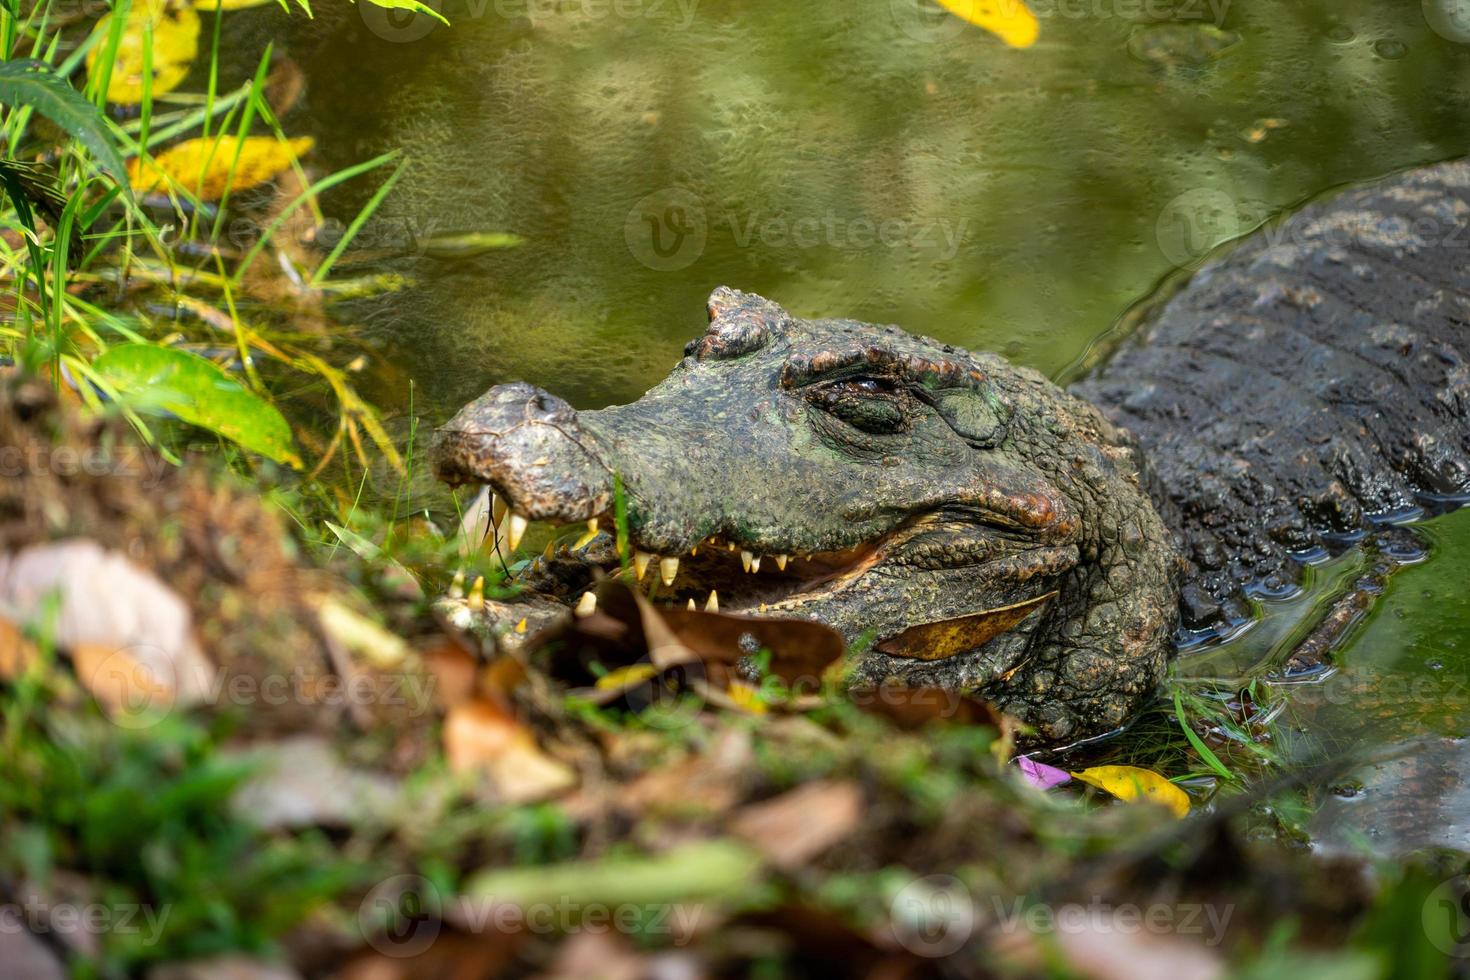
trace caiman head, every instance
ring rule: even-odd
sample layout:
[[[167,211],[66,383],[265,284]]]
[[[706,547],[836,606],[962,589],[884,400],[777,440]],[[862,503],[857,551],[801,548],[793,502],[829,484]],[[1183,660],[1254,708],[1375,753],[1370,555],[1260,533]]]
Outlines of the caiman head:
[[[1151,693],[1163,672],[1177,616],[1176,561],[1169,535],[1141,486],[1138,454],[1125,433],[1035,372],[888,327],[840,319],[800,320],[759,296],[721,288],[709,299],[709,327],[665,380],[634,403],[584,413],[526,383],[497,386],[459,412],[440,432],[434,460],[438,476],[452,484],[487,483],[508,503],[514,519],[612,524],[615,473],[624,488],[629,538],[661,599],[702,604],[715,589],[721,611],[810,618],[832,625],[851,641],[870,643],[856,671],[859,678],[958,688],[977,693],[1033,724],[1045,740],[1070,740],[1115,729]]]

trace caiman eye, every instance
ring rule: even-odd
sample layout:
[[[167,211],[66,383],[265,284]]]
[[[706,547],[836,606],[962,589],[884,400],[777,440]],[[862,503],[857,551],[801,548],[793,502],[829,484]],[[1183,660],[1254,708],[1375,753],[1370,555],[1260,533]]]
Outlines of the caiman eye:
[[[809,390],[809,396],[818,407],[840,420],[862,431],[877,434],[896,432],[904,428],[907,420],[906,405],[907,393],[891,379],[859,375],[815,386]]]

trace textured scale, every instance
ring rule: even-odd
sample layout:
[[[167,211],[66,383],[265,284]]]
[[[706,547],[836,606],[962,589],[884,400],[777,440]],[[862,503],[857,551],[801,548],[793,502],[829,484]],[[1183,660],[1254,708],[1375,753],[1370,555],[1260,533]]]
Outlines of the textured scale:
[[[1277,592],[1299,581],[1302,567],[1291,555],[1315,551],[1435,499],[1464,495],[1470,484],[1470,165],[1458,162],[1418,170],[1308,206],[1284,223],[1265,229],[1201,271],[1097,374],[1072,389],[1135,434],[1153,466],[1155,504],[1179,536],[1187,563],[1184,610],[1187,625],[1200,628],[1243,616],[1242,592],[1254,587]]]

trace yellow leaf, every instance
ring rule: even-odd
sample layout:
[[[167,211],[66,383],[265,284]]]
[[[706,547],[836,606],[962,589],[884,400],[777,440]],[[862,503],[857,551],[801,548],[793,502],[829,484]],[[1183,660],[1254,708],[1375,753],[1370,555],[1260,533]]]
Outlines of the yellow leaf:
[[[740,709],[753,714],[766,714],[769,710],[767,704],[761,699],[759,690],[750,684],[742,681],[732,681],[726,692],[735,706]]]
[[[633,686],[657,675],[658,671],[651,664],[643,663],[639,663],[616,669],[597,679],[594,687],[604,690],[615,690]]]
[[[1074,778],[1099,788],[1123,800],[1133,802],[1150,802],[1164,805],[1178,818],[1186,817],[1190,810],[1190,800],[1185,792],[1159,774],[1149,770],[1128,766],[1115,765],[1095,767],[1071,774]]]
[[[268,4],[278,4],[278,0],[193,0],[192,6],[196,10],[212,14],[217,8],[226,11],[240,10]]]
[[[143,100],[145,53],[150,49],[149,32],[151,28],[151,93],[154,97],[172,90],[184,80],[197,54],[200,29],[200,18],[192,8],[170,6],[161,0],[135,0],[124,21],[109,79],[107,101],[120,104],[138,104]],[[113,15],[109,13],[98,22],[93,31],[95,42],[88,52],[86,62],[89,75],[96,77],[100,73],[99,58],[108,47]]]
[[[310,151],[315,142],[309,137],[282,142],[274,137],[254,136],[241,140],[233,136],[223,136],[216,139],[192,139],[171,147],[149,161],[137,157],[128,162],[129,179],[135,191],[142,193],[165,189],[171,185],[207,201],[218,200],[228,190],[233,193],[254,187],[278,175],[290,167],[294,159]]]
[[[1021,0],[936,0],[946,9],[955,15],[994,34],[1010,47],[1023,48],[1031,46],[1038,38],[1039,26],[1037,19]]]

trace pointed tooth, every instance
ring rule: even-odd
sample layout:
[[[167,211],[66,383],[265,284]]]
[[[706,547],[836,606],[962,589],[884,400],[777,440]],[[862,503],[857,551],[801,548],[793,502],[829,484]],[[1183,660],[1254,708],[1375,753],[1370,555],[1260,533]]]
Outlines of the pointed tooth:
[[[519,514],[512,512],[509,517],[509,526],[508,539],[510,548],[513,552],[518,546],[530,522],[527,518]]]
[[[451,598],[460,598],[464,596],[465,574],[463,568],[456,571],[447,594]]]
[[[599,519],[594,517],[587,521],[587,531],[579,537],[572,547],[573,550],[580,550],[586,547],[597,536],[599,529]]]
[[[662,557],[659,562],[660,572],[660,578],[664,586],[671,586],[675,579],[679,567],[680,559],[673,557]]]
[[[729,542],[727,546],[727,551],[733,552],[737,550],[736,546],[733,542]]]
[[[492,492],[491,495],[491,505],[492,525],[498,529],[509,509],[507,502],[502,498]]]
[[[528,625],[527,619],[523,617],[515,626],[515,632],[518,634],[526,634]]]
[[[653,556],[650,554],[635,550],[633,557],[635,573],[638,580],[642,582]]]
[[[759,612],[764,613],[768,611],[768,607],[767,603],[763,602],[759,604]]]
[[[590,591],[583,593],[574,611],[577,616],[584,617],[591,615],[596,609],[596,594]]]
[[[743,567],[745,572],[749,573],[752,571],[753,557],[751,552],[742,550],[740,554]]]
[[[789,556],[785,554],[776,555],[776,561],[778,569],[782,571],[786,569],[789,560]]]
[[[694,545],[696,546],[692,546],[689,553],[691,557],[697,556],[698,549],[698,545]]]
[[[556,549],[556,543],[555,539],[551,539],[548,543],[543,552],[543,558],[549,562],[554,557]]]
[[[692,611],[696,611],[696,606],[694,598],[689,598],[687,602],[687,610]]]
[[[484,610],[484,595],[485,581],[483,576],[477,576],[470,590],[467,600],[467,605],[470,610],[477,613]]]
[[[716,590],[711,590],[704,609],[709,612],[719,612],[719,604]]]
[[[761,556],[755,556],[751,559],[748,571],[755,573],[759,571],[760,565],[762,560]]]

